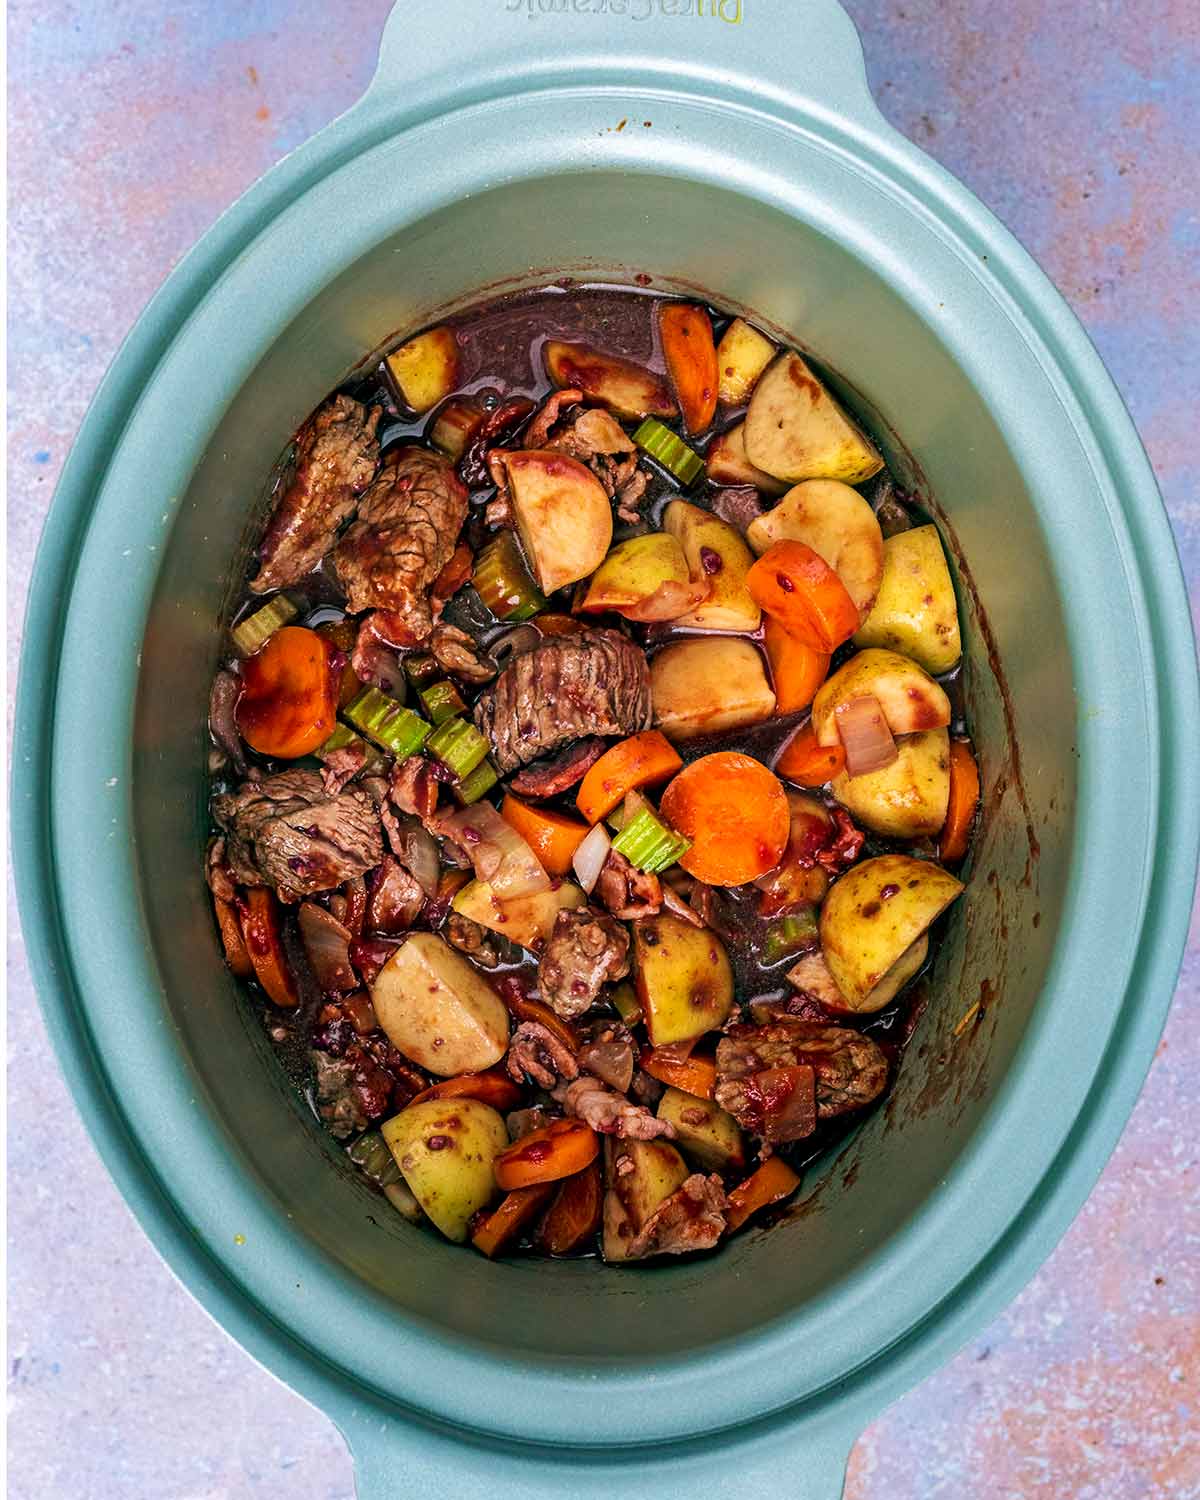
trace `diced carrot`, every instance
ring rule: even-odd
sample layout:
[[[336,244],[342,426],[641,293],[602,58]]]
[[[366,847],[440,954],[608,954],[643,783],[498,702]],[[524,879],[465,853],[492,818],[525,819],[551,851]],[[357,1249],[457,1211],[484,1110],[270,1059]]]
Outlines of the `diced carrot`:
[[[433,583],[431,590],[433,597],[440,599],[448,599],[458,592],[472,576],[474,565],[473,553],[467,543],[460,543]]]
[[[590,824],[597,823],[621,803],[629,792],[662,783],[682,769],[681,757],[662,733],[656,730],[646,730],[610,748],[588,769],[576,797],[577,807]]]
[[[828,674],[831,655],[816,650],[788,633],[777,619],[767,615],[764,629],[764,644],[771,668],[777,713],[788,714],[809,706]]]
[[[299,997],[283,945],[279,905],[274,893],[262,886],[247,891],[242,915],[242,929],[246,950],[258,981],[271,1000],[278,1006],[291,1007],[298,1004]]]
[[[517,1189],[508,1193],[496,1209],[481,1222],[472,1234],[472,1244],[487,1257],[493,1257],[516,1237],[526,1225],[530,1224],[554,1190],[554,1184],[548,1182]]]
[[[798,785],[813,787],[823,786],[845,769],[845,751],[841,744],[829,747],[818,746],[812,725],[804,725],[790,741],[776,762],[776,770],[779,775]]]
[[[674,1048],[644,1049],[638,1062],[642,1070],[663,1083],[700,1098],[711,1099],[715,1090],[716,1078],[715,1062],[711,1057],[694,1055],[683,1058],[672,1055]]]
[[[224,949],[226,963],[233,974],[239,978],[248,978],[253,975],[254,969],[247,951],[236,911],[232,904],[213,894],[213,899],[216,917]]]
[[[577,634],[588,628],[586,622],[577,619],[570,615],[559,613],[550,613],[537,616],[532,622],[543,636],[556,636]]]
[[[771,1156],[752,1174],[728,1194],[727,1229],[731,1232],[737,1230],[749,1217],[765,1208],[790,1196],[800,1184],[801,1178],[778,1156]]]
[[[518,1021],[531,1021],[542,1025],[573,1052],[578,1051],[579,1041],[572,1027],[546,1005],[521,994],[513,987],[504,986],[503,997],[507,1007]]]
[[[980,790],[979,770],[968,740],[957,739],[950,742],[950,785],[947,817],[940,836],[939,857],[944,864],[959,863],[966,855],[973,821],[979,800]]]
[[[702,432],[711,425],[715,412],[719,387],[717,356],[709,316],[703,308],[691,304],[669,303],[660,312],[660,333],[667,372],[682,415],[685,431],[692,435]]]
[[[581,1172],[562,1182],[539,1230],[536,1242],[539,1248],[552,1255],[561,1256],[573,1253],[586,1245],[600,1228],[603,1194],[599,1160],[592,1162]]]
[[[591,1127],[575,1117],[555,1120],[523,1137],[494,1159],[494,1172],[497,1184],[505,1191],[561,1180],[582,1170],[597,1157],[600,1147],[599,1138]]]
[[[789,838],[790,816],[786,795],[778,778],[760,762],[739,752],[724,751],[704,756],[690,764],[669,783],[661,799],[661,814],[676,831],[693,841],[678,863],[688,874],[709,884],[737,886],[760,877],[778,864]]]
[[[571,872],[574,853],[590,831],[587,824],[554,810],[531,806],[509,793],[505,795],[500,814],[528,843],[549,875],[564,876]]]
[[[242,664],[243,690],[235,712],[239,732],[251,747],[262,754],[282,759],[294,759],[315,751],[329,736],[335,727],[340,675],[333,671],[334,643],[306,627],[286,626],[275,632],[261,649]]]
[[[490,1105],[503,1113],[516,1108],[522,1097],[521,1089],[505,1074],[496,1069],[490,1069],[473,1074],[465,1074],[441,1080],[419,1093],[410,1103],[431,1099],[463,1097],[473,1098]]]
[[[751,567],[745,580],[752,597],[768,615],[776,619],[787,632],[819,652],[830,654],[853,634],[860,622],[859,612],[844,584],[819,554],[804,542],[785,540],[774,543]]]

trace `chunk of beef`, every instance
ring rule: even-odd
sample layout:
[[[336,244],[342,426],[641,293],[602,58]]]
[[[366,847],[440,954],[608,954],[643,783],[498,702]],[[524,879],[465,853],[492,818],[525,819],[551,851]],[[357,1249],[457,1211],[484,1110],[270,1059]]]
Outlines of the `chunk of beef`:
[[[376,407],[368,409],[345,395],[338,395],[321,407],[296,435],[294,464],[290,481],[276,505],[259,550],[259,570],[249,587],[258,594],[289,586],[313,570],[333,545],[339,528],[353,513],[357,499],[370,483],[377,464],[379,448],[376,430],[382,412]]]
[[[379,614],[371,614],[364,619],[359,627],[351,655],[351,665],[360,682],[375,686],[388,695],[402,699],[406,689],[406,680],[398,650],[380,634],[381,621]]]
[[[647,1109],[611,1089],[596,1077],[585,1075],[559,1085],[553,1089],[553,1097],[568,1113],[578,1117],[599,1133],[630,1139],[649,1140],[659,1137],[674,1138],[675,1128],[669,1121],[658,1118]]]
[[[831,877],[836,877],[857,860],[865,843],[865,834],[858,829],[844,809],[837,807],[832,810],[833,827],[827,841],[815,855],[816,863],[826,870]]]
[[[210,692],[209,713],[209,727],[211,736],[215,744],[240,775],[246,772],[245,750],[236,723],[235,711],[242,692],[242,678],[227,669],[221,669],[215,674]]]
[[[335,887],[378,866],[384,851],[379,815],[370,795],[354,786],[332,796],[325,791],[319,773],[296,769],[244,784],[238,791],[213,798],[212,811],[216,823],[227,835],[227,859],[234,878],[246,886],[273,886],[282,901],[291,902]]]
[[[560,1016],[569,1019],[583,1014],[595,1003],[604,984],[621,979],[629,972],[629,936],[626,930],[609,916],[586,908],[559,911],[539,964],[539,985],[543,1000]]]
[[[408,446],[391,455],[361,500],[357,518],[333,551],[336,570],[352,613],[370,610],[386,612],[386,619],[376,623],[383,638],[395,645],[417,645],[429,636],[433,623],[430,588],[454,552],[467,511],[467,491],[444,455]]]
[[[395,935],[407,931],[417,919],[425,902],[425,894],[411,873],[392,855],[385,854],[373,878],[369,893],[365,924],[370,931],[385,935]]]
[[[655,915],[660,911],[663,903],[662,885],[657,875],[637,870],[624,855],[615,850],[610,850],[595,887],[595,895],[617,919],[630,920]]]
[[[364,1129],[373,1121],[388,1113],[391,1108],[394,1082],[390,1074],[376,1063],[361,1046],[351,1045],[341,1057],[316,1048],[310,1054],[315,1073],[315,1095],[319,1115],[335,1138],[343,1139]]]
[[[718,489],[711,497],[711,510],[719,517],[735,527],[743,535],[752,522],[764,513],[764,507],[761,493],[753,486],[737,486]]]
[[[578,1077],[579,1069],[575,1054],[549,1028],[536,1021],[521,1022],[512,1035],[505,1065],[509,1074],[518,1083],[529,1081],[547,1090],[553,1089],[560,1079],[572,1080]]]
[[[513,659],[475,705],[475,722],[492,744],[495,761],[502,774],[507,774],[570,741],[592,735],[628,735],[650,727],[651,717],[649,670],[643,651],[626,637],[612,630],[596,629],[572,635],[551,637]]]
[[[345,786],[364,770],[370,758],[370,752],[365,742],[359,741],[329,752],[323,757],[322,780],[324,788],[328,795],[335,796],[343,790]]]
[[[725,1229],[728,1204],[720,1177],[715,1175],[693,1174],[651,1214],[625,1251],[630,1258],[642,1258],[662,1254],[680,1254],[714,1248]]]
[[[500,961],[498,950],[485,928],[478,923],[457,913],[451,912],[446,919],[444,934],[447,941],[478,965],[488,969],[497,967]]]
[[[813,1071],[813,1121],[830,1118],[870,1104],[886,1087],[889,1063],[877,1043],[851,1029],[799,1020],[777,1020],[766,1026],[736,1026],[718,1043],[716,1056],[717,1078],[714,1100],[748,1130],[774,1141],[800,1138],[805,1117],[803,1072]]]
[[[525,767],[512,778],[510,788],[519,795],[539,800],[557,796],[578,784],[607,748],[604,741],[595,737],[589,737],[569,746],[552,757]]]
[[[228,863],[226,849],[226,839],[217,837],[210,840],[207,851],[205,872],[207,882],[214,896],[228,903],[232,903],[236,898],[236,889],[234,877]]]
[[[401,811],[417,817],[424,823],[434,816],[438,803],[440,780],[432,763],[424,757],[414,755],[396,763],[392,770],[389,789],[391,799]]]
[[[440,622],[434,626],[429,643],[430,650],[442,669],[470,684],[481,684],[489,681],[496,675],[497,669],[495,662],[481,650],[466,632],[445,622]]]

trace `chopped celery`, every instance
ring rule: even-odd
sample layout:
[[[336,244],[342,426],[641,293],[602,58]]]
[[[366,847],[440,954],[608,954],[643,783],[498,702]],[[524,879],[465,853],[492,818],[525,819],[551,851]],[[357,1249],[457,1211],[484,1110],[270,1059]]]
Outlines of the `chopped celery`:
[[[276,631],[298,615],[298,606],[287,593],[282,592],[275,595],[256,611],[232,628],[231,635],[236,651],[244,658],[254,655]]]
[[[689,486],[704,473],[705,466],[701,457],[666,426],[655,418],[646,418],[633,435],[634,442],[684,485]]]
[[[473,772],[486,757],[490,743],[470,721],[456,716],[447,720],[434,730],[426,744],[426,751],[446,765],[460,783]]]
[[[613,849],[624,856],[635,868],[650,873],[658,873],[675,863],[691,846],[690,841],[666,827],[648,805],[626,822],[612,844]]]
[[[610,999],[622,1022],[627,1026],[633,1026],[643,1019],[643,1009],[632,983],[625,981],[616,986],[611,993]]]
[[[365,748],[366,754],[364,769],[378,763],[381,758],[377,750],[346,724],[338,724],[330,736],[314,753],[316,758],[323,761],[333,752],[361,744]]]
[[[374,687],[367,686],[344,709],[345,717],[360,731],[399,759],[405,758],[421,748],[431,731],[431,726],[417,715]]]
[[[772,963],[815,946],[819,940],[819,931],[815,906],[809,905],[799,912],[781,917],[770,924],[763,943],[762,956],[764,962]]]
[[[437,661],[430,653],[404,656],[403,664],[406,675],[411,683],[418,689],[427,685],[437,678],[442,669]]]
[[[455,795],[462,804],[468,806],[480,800],[499,780],[499,773],[490,759],[484,759],[480,764],[457,784],[454,789]]]
[[[382,1135],[378,1130],[368,1130],[353,1143],[348,1151],[349,1158],[363,1170],[368,1179],[382,1188],[400,1180],[400,1172]]]
[[[483,602],[497,619],[515,622],[528,619],[546,606],[546,599],[534,582],[522,557],[514,533],[505,529],[481,550],[476,560],[472,583]]]
[[[426,711],[435,726],[440,725],[455,715],[465,712],[466,705],[456,686],[448,680],[443,680],[420,689],[419,695]]]

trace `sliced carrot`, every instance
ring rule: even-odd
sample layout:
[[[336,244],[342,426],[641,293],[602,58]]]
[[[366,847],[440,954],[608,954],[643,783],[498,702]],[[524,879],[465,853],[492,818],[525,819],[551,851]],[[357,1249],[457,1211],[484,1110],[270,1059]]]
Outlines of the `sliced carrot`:
[[[710,318],[703,308],[691,304],[669,303],[660,312],[660,333],[668,375],[682,415],[685,430],[690,434],[701,433],[711,425],[715,412],[719,386],[717,358]]]
[[[213,899],[215,911],[227,965],[237,978],[248,978],[253,975],[254,969],[247,951],[236,911],[232,904],[213,894]]]
[[[584,777],[576,797],[576,805],[590,824],[597,823],[621,803],[629,792],[662,783],[681,769],[683,760],[661,732],[648,729],[610,748],[592,765]]]
[[[603,1195],[600,1167],[597,1159],[581,1172],[562,1182],[538,1232],[537,1245],[548,1254],[559,1256],[570,1254],[586,1246],[600,1227]]]
[[[762,876],[778,864],[789,838],[790,816],[786,795],[778,778],[760,762],[739,752],[722,751],[698,758],[677,775],[666,788],[661,799],[661,814],[672,827],[693,842],[679,862],[684,871],[707,884],[738,886]]]
[[[564,876],[571,872],[574,853],[589,833],[588,825],[557,811],[531,806],[509,793],[505,795],[500,814],[528,843],[549,875]]]
[[[841,744],[830,747],[818,746],[812,725],[805,725],[790,741],[776,762],[776,770],[779,775],[798,785],[813,787],[823,786],[845,769],[845,751]]]
[[[752,566],[745,579],[748,590],[762,609],[792,635],[817,651],[830,654],[853,634],[860,622],[859,612],[844,584],[819,554],[803,542],[786,540],[774,543]]]
[[[279,903],[271,890],[260,887],[247,891],[242,917],[242,929],[246,950],[258,981],[271,1000],[282,1008],[298,1005],[299,997],[283,945]]]
[[[792,1194],[800,1184],[801,1178],[778,1156],[772,1156],[728,1194],[727,1229],[731,1232],[737,1230],[752,1215]]]
[[[340,674],[333,672],[334,644],[306,627],[286,626],[275,632],[261,649],[242,664],[243,690],[235,712],[239,732],[251,747],[262,754],[282,759],[293,759],[312,753],[329,737],[335,726]]]
[[[531,1223],[554,1190],[554,1184],[546,1182],[509,1192],[496,1209],[479,1224],[472,1235],[472,1242],[477,1249],[490,1258],[494,1256],[517,1236],[524,1227]]]
[[[440,599],[448,599],[460,590],[471,577],[474,569],[474,556],[469,546],[465,543],[460,543],[433,583],[431,590],[433,597]]]
[[[493,1159],[496,1183],[505,1191],[561,1180],[582,1170],[597,1157],[600,1147],[599,1137],[592,1128],[576,1117],[555,1120],[523,1137]]]
[[[764,644],[771,668],[777,713],[788,714],[809,706],[828,674],[831,655],[816,650],[796,637],[789,634],[778,620],[768,614],[764,628]]]
[[[968,740],[957,739],[950,742],[950,787],[947,817],[942,830],[939,847],[939,856],[942,862],[948,864],[960,862],[966,855],[973,821],[979,800],[980,790],[979,770]]]
[[[573,1052],[578,1051],[579,1041],[574,1029],[547,1006],[505,986],[506,991],[503,996],[507,1007],[518,1021],[532,1021],[543,1026]]]
[[[683,1058],[671,1055],[673,1048],[645,1049],[638,1060],[641,1069],[664,1084],[677,1088],[698,1098],[711,1099],[715,1090],[716,1078],[715,1060],[706,1056],[690,1056]]]
[[[472,1098],[491,1105],[494,1109],[505,1112],[516,1108],[522,1097],[522,1090],[508,1076],[495,1068],[473,1074],[465,1074],[442,1080],[425,1089],[409,1102],[414,1103],[425,1100],[461,1097]]]
[[[537,616],[532,622],[543,636],[556,636],[577,634],[588,628],[586,623],[566,614],[550,613]]]

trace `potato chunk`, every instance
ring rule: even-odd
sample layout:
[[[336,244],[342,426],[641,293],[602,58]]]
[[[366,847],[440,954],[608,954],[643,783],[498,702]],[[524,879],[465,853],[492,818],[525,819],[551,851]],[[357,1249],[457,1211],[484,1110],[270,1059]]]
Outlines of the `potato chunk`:
[[[685,741],[702,735],[744,727],[767,720],[775,710],[775,696],[769,685],[761,657],[751,642],[722,635],[674,642],[659,652],[651,661],[651,686],[655,724],[672,741]]]
[[[502,1058],[508,1046],[509,1020],[507,1009],[486,980],[457,952],[434,933],[415,933],[398,949],[379,972],[371,987],[372,1002],[379,1022],[391,1042],[417,1064],[442,1077],[487,1069]]]
[[[711,591],[707,581],[694,584],[684,551],[676,537],[665,532],[655,532],[629,538],[613,548],[592,577],[580,610],[585,613],[617,612],[633,620],[675,620]]]
[[[604,1260],[611,1263],[629,1260],[628,1247],[655,1210],[681,1186],[688,1176],[688,1168],[676,1148],[662,1138],[646,1141],[605,1138],[605,1193],[603,1217],[602,1250]]]
[[[933,675],[952,669],[961,656],[961,637],[955,592],[938,530],[931,524],[898,533],[883,541],[883,574],[873,606],[853,640],[862,647],[883,647],[910,656]]]
[[[559,911],[585,905],[586,897],[578,886],[568,881],[561,881],[554,888],[525,897],[501,901],[496,898],[491,886],[486,881],[472,880],[453,897],[452,910],[526,949],[536,950],[548,940]]]
[[[605,353],[584,344],[550,341],[545,346],[543,356],[548,374],[558,389],[573,387],[582,391],[588,400],[601,404],[619,416],[631,419],[652,416],[669,419],[677,415],[677,409],[664,378],[623,358]]]
[[[421,1208],[447,1239],[460,1243],[466,1240],[472,1215],[488,1205],[497,1194],[493,1165],[495,1158],[510,1144],[503,1118],[490,1105],[464,1096],[446,1099],[431,1099],[413,1104],[383,1125],[382,1133],[400,1171]]]
[[[808,479],[835,479],[857,485],[883,468],[883,461],[876,448],[819,381],[799,354],[788,352],[775,362],[761,378],[751,399],[745,425],[746,454],[751,463],[778,478],[796,482]]]
[[[674,1087],[668,1087],[661,1098],[657,1111],[658,1118],[669,1121],[674,1127],[679,1148],[702,1171],[719,1173],[744,1167],[746,1158],[745,1141],[740,1128],[731,1115],[710,1100],[701,1099]]]
[[[877,833],[905,839],[936,835],[945,823],[950,788],[948,731],[943,728],[906,736],[896,740],[897,759],[887,767],[851,778],[842,772],[831,781],[832,794],[857,822]]]
[[[637,991],[651,1044],[655,1048],[694,1038],[722,1025],[732,1009],[734,997],[733,971],[721,940],[709,928],[697,928],[666,911],[656,916],[639,919],[634,924],[634,963]]]
[[[776,348],[761,332],[740,318],[735,318],[728,326],[717,348],[718,388],[720,401],[732,406],[741,406],[747,401],[763,372],[775,357]]]
[[[520,536],[541,589],[547,594],[590,575],[601,564],[611,544],[613,525],[610,501],[601,483],[587,467],[566,455],[550,451],[502,451]]]
[[[750,523],[746,539],[757,555],[761,555],[778,541],[800,541],[811,547],[836,573],[865,621],[879,592],[884,566],[884,544],[879,523],[869,504],[853,488],[836,480],[810,480],[794,486],[772,509]]]
[[[761,611],[746,586],[746,576],[753,562],[751,552],[735,527],[711,513],[682,500],[674,500],[667,506],[663,521],[664,528],[680,545],[691,577],[710,580],[711,590],[707,599],[676,622],[681,625],[697,628],[730,631],[755,631],[761,622]]]
[[[745,441],[745,423],[738,423],[727,431],[718,435],[711,440],[705,454],[708,478],[718,485],[735,486],[753,486],[768,495],[782,495],[789,486],[786,481],[780,480],[751,463],[746,454]]]
[[[825,682],[815,696],[812,707],[812,725],[819,744],[829,748],[840,743],[837,716],[838,707],[861,697],[874,697],[879,703],[889,728],[895,737],[949,726],[951,715],[949,699],[943,689],[915,662],[892,651],[870,648],[856,654]]]
[[[387,365],[406,404],[418,413],[426,412],[450,395],[458,381],[459,357],[457,343],[452,329],[442,326],[427,331],[410,340],[387,358]]]

